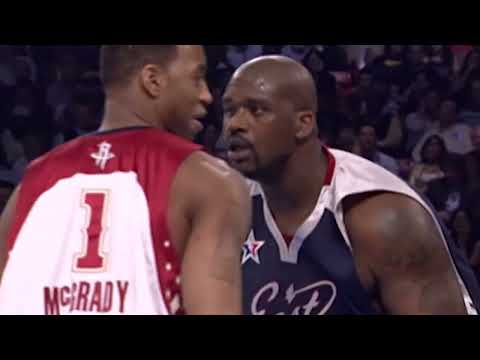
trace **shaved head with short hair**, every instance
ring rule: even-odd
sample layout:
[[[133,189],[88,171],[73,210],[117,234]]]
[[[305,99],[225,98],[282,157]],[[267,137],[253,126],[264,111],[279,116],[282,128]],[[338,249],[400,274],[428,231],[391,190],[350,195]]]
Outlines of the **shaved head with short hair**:
[[[158,65],[166,65],[175,58],[177,51],[177,45],[105,45],[101,47],[100,66],[100,70],[101,76],[105,89],[110,89],[113,87],[126,85],[133,75],[146,65],[150,63]]]
[[[206,81],[207,61],[203,47],[199,45],[107,45],[102,47],[100,63],[101,67],[100,71],[106,95],[106,115],[107,122],[103,122],[102,128],[132,125],[132,121],[141,126],[152,126],[175,134],[188,139],[192,141],[203,128],[201,120],[206,115],[208,105],[213,101]]]

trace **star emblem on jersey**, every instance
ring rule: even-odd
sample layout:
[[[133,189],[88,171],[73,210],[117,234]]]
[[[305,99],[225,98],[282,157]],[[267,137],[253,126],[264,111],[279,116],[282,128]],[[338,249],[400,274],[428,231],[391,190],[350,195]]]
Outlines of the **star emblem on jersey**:
[[[115,153],[114,155],[111,151],[112,145],[107,142],[102,142],[101,144],[97,145],[99,149],[97,153],[95,153],[91,154],[91,156],[95,161],[95,165],[99,167],[103,170],[104,170],[109,160],[115,158]]]
[[[262,247],[265,243],[264,241],[256,241],[254,236],[253,233],[251,233],[246,243],[244,244],[243,249],[242,265],[244,265],[250,259],[254,261],[255,263],[260,264],[260,261],[259,252]]]

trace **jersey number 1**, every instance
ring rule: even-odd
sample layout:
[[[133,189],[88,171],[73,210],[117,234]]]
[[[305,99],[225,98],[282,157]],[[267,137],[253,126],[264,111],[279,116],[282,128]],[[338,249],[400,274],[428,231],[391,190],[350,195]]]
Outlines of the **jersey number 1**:
[[[108,199],[108,193],[104,191],[92,191],[88,192],[84,192],[82,198],[82,207],[86,210],[87,216],[87,222],[86,227],[83,231],[83,242],[82,253],[74,257],[74,266],[76,271],[83,272],[100,272],[106,270],[106,254],[103,253],[103,239],[105,231],[105,215],[106,203]]]

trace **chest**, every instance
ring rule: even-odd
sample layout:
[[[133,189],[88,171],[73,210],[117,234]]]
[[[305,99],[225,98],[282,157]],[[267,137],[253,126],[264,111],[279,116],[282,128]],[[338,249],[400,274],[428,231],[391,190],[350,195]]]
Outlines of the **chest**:
[[[319,214],[319,218],[311,217],[306,222],[310,227],[302,225],[290,244],[286,243],[278,230],[263,212],[263,206],[256,201],[254,205],[254,216],[253,229],[243,249],[244,312],[255,315],[282,314],[305,315],[340,314],[374,313],[369,293],[362,284],[354,258],[337,224],[334,214],[327,210]]]

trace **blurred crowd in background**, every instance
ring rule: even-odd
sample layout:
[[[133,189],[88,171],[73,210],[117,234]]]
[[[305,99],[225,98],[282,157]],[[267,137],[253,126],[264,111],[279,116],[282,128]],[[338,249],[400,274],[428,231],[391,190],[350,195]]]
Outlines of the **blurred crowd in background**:
[[[402,178],[431,202],[450,232],[464,249],[475,269],[480,273],[480,51],[476,46],[420,45],[331,46],[321,45],[206,45],[209,63],[208,80],[214,99],[203,131],[197,139],[213,155],[226,158],[226,146],[222,139],[223,118],[221,98],[230,77],[241,64],[263,54],[282,54],[303,63],[311,72],[316,82],[319,99],[318,121],[322,140],[329,146],[357,154],[376,163]],[[102,116],[104,97],[98,73],[99,46],[0,46],[0,208],[4,204],[29,162],[60,144],[98,129]]]

